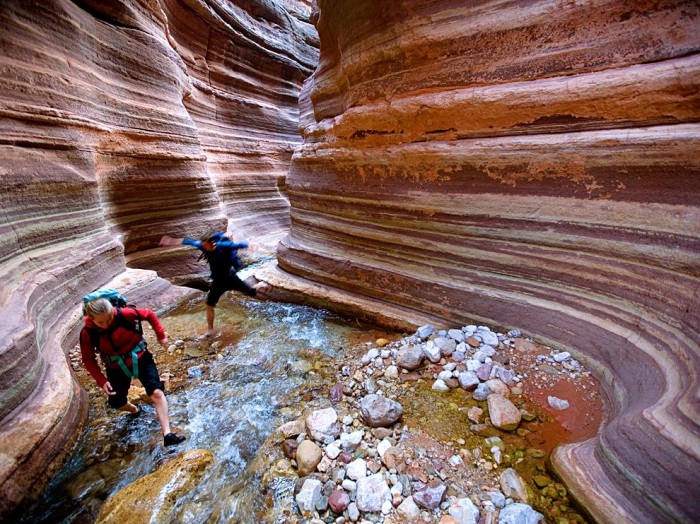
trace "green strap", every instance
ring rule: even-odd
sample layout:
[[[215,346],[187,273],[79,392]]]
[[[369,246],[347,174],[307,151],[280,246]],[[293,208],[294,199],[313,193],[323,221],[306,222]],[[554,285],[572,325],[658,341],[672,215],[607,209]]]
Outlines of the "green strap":
[[[125,374],[127,376],[131,378],[138,379],[138,353],[146,349],[142,347],[142,343],[140,343],[131,351],[132,365],[132,371],[130,372],[124,361],[123,357],[121,355],[117,356],[109,356],[110,362],[114,362],[116,361],[121,369]]]

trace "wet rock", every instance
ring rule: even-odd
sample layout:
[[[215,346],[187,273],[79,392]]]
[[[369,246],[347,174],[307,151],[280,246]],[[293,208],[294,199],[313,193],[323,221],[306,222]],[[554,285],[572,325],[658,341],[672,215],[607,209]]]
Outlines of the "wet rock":
[[[332,404],[336,404],[343,400],[344,390],[342,383],[337,383],[331,387],[330,392],[330,400]]]
[[[526,503],[528,502],[529,498],[526,486],[522,479],[514,469],[508,468],[502,472],[499,478],[499,482],[501,487],[501,490],[506,497]]]
[[[327,409],[317,410],[311,413],[306,419],[306,427],[309,434],[314,440],[325,443],[330,443],[340,434],[340,425],[336,411],[332,408],[325,408]]]
[[[520,503],[514,503],[500,510],[498,524],[536,524],[544,522],[544,516],[526,504]]]
[[[360,511],[371,512],[376,512],[381,511],[384,500],[391,500],[390,490],[382,474],[377,474],[359,479],[357,483],[356,501],[357,507]]]
[[[433,481],[422,488],[414,492],[413,495],[414,501],[421,507],[431,510],[437,508],[440,504],[447,490],[447,486],[441,482],[437,481]]]
[[[299,492],[296,496],[295,499],[300,510],[303,515],[307,516],[316,509],[316,507],[321,498],[322,483],[318,480],[313,478],[310,478],[305,480]]]
[[[301,434],[306,434],[305,421],[300,419],[299,420],[291,421],[284,424],[277,428],[272,436],[276,442],[280,442],[291,437],[296,437]]]
[[[165,464],[155,472],[140,478],[124,487],[106,501],[100,512],[97,521],[106,524],[110,523],[119,524],[125,523],[172,522],[183,520],[175,503],[196,487],[205,472],[215,459],[208,450],[196,449],[184,452]]]
[[[317,465],[320,463],[323,457],[323,451],[317,444],[310,440],[304,440],[297,449],[296,455],[296,459],[298,466],[299,475],[303,477],[316,470]]]
[[[483,417],[484,413],[483,409],[482,409],[477,406],[472,406],[467,413],[468,419],[476,424],[481,424],[483,421]]]
[[[549,405],[553,408],[557,410],[564,410],[569,408],[569,401],[552,396],[548,396],[547,399]]]
[[[456,498],[451,501],[448,512],[459,524],[477,524],[479,517],[479,510],[469,498]]]
[[[559,363],[563,362],[567,360],[572,356],[569,352],[561,352],[559,353],[553,354],[552,356],[555,361]]]
[[[296,458],[296,453],[299,445],[296,439],[286,439],[282,444],[283,453],[287,458],[295,460]]]
[[[328,503],[332,511],[337,514],[342,514],[350,503],[350,498],[348,494],[343,490],[335,490],[329,495]]]
[[[491,394],[487,399],[490,420],[494,427],[507,431],[514,431],[520,423],[521,419],[521,414],[518,408],[509,400],[499,394]]]
[[[379,395],[368,395],[362,399],[360,407],[361,413],[365,423],[371,427],[385,427],[390,425],[399,420],[403,413],[403,407],[398,402]]]

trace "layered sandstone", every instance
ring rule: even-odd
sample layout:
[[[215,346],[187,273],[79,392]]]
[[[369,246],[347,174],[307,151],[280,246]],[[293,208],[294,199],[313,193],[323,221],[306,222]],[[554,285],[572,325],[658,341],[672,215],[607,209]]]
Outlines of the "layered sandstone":
[[[695,484],[700,466],[700,409],[697,398],[700,330],[700,31],[700,7],[693,1],[505,2],[319,0],[320,66],[305,87],[301,104],[304,144],[295,152],[287,181],[293,227],[278,249],[279,269],[267,269],[265,279],[301,293],[313,293],[318,300],[343,301],[343,307],[394,323],[431,321],[446,327],[476,322],[521,330],[547,343],[570,350],[597,370],[609,395],[610,417],[594,439],[560,448],[553,458],[554,466],[595,519],[602,522],[692,521],[700,512]]]
[[[0,2],[0,276],[0,518],[47,481],[52,467],[69,449],[68,445],[85,413],[85,396],[72,380],[63,351],[77,342],[80,297],[114,279],[139,305],[160,307],[181,294],[151,271],[125,274],[125,267],[159,269],[164,276],[173,265],[192,263],[197,256],[182,249],[165,258],[149,257],[162,234],[197,236],[228,227],[240,238],[279,237],[288,227],[289,217],[283,179],[294,145],[299,142],[296,96],[317,58],[314,28],[308,21],[310,5],[292,0],[278,5],[262,0],[117,0],[106,2],[95,0],[11,0]],[[201,274],[207,269],[202,264],[191,271]]]

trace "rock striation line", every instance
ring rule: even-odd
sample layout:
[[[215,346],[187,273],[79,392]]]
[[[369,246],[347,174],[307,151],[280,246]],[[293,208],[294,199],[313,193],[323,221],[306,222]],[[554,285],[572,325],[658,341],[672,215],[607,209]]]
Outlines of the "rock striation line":
[[[299,144],[297,95],[318,58],[316,31],[309,22],[311,8],[307,2],[243,2],[184,0],[131,1],[9,0],[0,4],[0,333],[0,521],[9,517],[27,498],[39,493],[67,452],[86,413],[86,396],[71,378],[64,352],[76,343],[80,318],[78,301],[85,294],[117,278],[138,304],[181,296],[152,271],[127,272],[125,267],[158,270],[195,264],[196,255],[184,250],[152,256],[162,234],[198,236],[229,227],[238,237],[253,240],[262,235],[280,236],[290,224],[284,178],[295,144]],[[192,271],[204,274],[205,264]]]
[[[342,308],[354,310],[361,299],[366,315],[397,322],[402,310],[408,319],[440,319],[443,325],[478,323],[520,329],[550,345],[571,351],[597,372],[607,391],[610,416],[594,439],[561,447],[552,458],[554,467],[597,522],[692,522],[700,512],[695,486],[700,465],[700,405],[697,400],[700,330],[700,36],[697,30],[700,8],[691,1],[566,3],[551,1],[521,2],[387,2],[319,0],[318,28],[321,45],[320,65],[303,90],[300,105],[304,144],[295,151],[286,185],[291,207],[291,230],[278,249],[278,267],[265,272],[276,285],[315,291],[317,299],[343,303]]]

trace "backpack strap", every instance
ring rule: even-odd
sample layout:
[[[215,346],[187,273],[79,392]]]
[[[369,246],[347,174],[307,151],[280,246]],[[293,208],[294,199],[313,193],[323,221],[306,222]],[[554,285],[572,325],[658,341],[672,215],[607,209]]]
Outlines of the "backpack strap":
[[[136,307],[130,305],[126,307],[134,310],[136,314],[136,321],[133,323],[127,320],[120,307],[115,307],[116,311],[115,317],[116,327],[103,333],[85,326],[82,328],[88,332],[92,345],[96,352],[100,352],[100,339],[105,334],[113,349],[115,349],[111,334],[117,326],[123,327],[142,335],[139,343],[130,351],[122,355],[103,355],[111,362],[117,362],[122,371],[129,377],[138,379],[138,355],[147,349],[147,344],[143,336],[142,319]],[[123,357],[130,354],[132,361],[132,371],[126,365]]]

